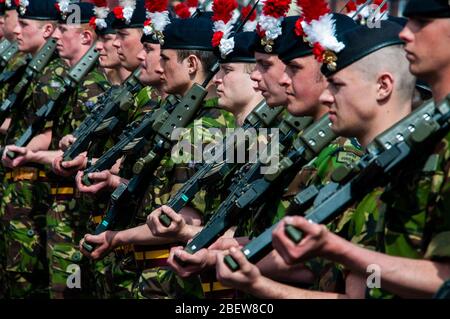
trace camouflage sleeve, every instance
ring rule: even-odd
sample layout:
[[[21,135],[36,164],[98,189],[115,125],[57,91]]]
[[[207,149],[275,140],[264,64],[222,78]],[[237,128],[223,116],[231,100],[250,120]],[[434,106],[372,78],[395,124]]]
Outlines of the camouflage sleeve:
[[[206,102],[206,106],[202,111],[200,115],[192,124],[187,127],[186,135],[179,137],[184,142],[189,141],[184,145],[184,149],[190,149],[192,154],[196,155],[200,162],[202,161],[202,151],[217,142],[221,142],[226,133],[226,128],[233,128],[235,124],[234,118],[230,113],[215,107],[217,100],[211,100]],[[212,185],[202,190],[195,196],[190,205],[205,216],[216,209],[220,203],[220,190],[216,189]],[[195,174],[195,169],[193,164],[197,160],[190,158],[188,162],[179,163],[174,166],[174,170],[171,181],[172,186],[169,197],[174,196],[186,181]]]
[[[27,55],[21,52],[17,52],[11,59],[7,64],[4,69],[2,73],[2,74],[5,73],[14,72],[20,68],[21,67],[26,65],[27,63]],[[0,89],[0,96],[1,100],[0,101],[4,101],[7,97],[10,92],[19,81],[21,79],[15,79],[15,81],[8,81],[1,84]]]

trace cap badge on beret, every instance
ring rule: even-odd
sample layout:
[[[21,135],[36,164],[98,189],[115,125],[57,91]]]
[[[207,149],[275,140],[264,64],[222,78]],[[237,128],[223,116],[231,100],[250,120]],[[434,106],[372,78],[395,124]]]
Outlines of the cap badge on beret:
[[[337,70],[337,54],[345,48],[344,43],[338,41],[336,37],[336,27],[334,18],[328,5],[324,0],[297,0],[298,6],[302,9],[303,15],[296,27],[296,33],[299,35],[303,35],[304,40],[308,42],[313,49],[313,53],[317,60],[327,65],[327,68],[331,71]]]
[[[130,24],[133,14],[133,13],[136,7],[136,1],[132,0],[123,0],[119,1],[120,5],[115,7],[113,10],[114,16],[115,14],[116,19],[121,20],[125,20],[126,24]]]
[[[19,9],[19,13],[21,16],[25,15],[27,8],[29,5],[29,1],[27,0],[15,0],[17,5]]]
[[[57,0],[57,4],[56,2],[55,5],[56,8],[60,13],[63,20],[66,20],[67,18],[68,13],[70,13],[70,0]]]
[[[286,15],[290,7],[291,0],[266,0],[264,3],[261,16],[259,18],[258,23],[256,28],[257,32],[261,39],[261,44],[264,48],[267,53],[271,53],[273,50],[274,42],[282,33],[281,23],[283,19]]]
[[[107,28],[107,24],[105,19],[107,18],[108,14],[110,11],[108,7],[107,0],[93,0],[93,2],[95,6],[93,10],[94,10],[95,17],[91,18],[89,23],[94,29],[98,29],[101,30]]]
[[[212,18],[213,24],[213,30],[214,32],[212,40],[212,47],[219,47],[220,52],[222,57],[225,58],[229,53],[233,51],[234,47],[234,39],[231,35],[234,23],[238,20],[239,17],[238,4],[236,0],[213,0],[213,14]]]
[[[147,20],[144,23],[144,27],[143,31],[145,35],[149,36],[150,35],[162,45],[164,44],[164,37],[163,32],[165,28],[170,22],[168,8],[168,0],[146,0],[145,3]]]

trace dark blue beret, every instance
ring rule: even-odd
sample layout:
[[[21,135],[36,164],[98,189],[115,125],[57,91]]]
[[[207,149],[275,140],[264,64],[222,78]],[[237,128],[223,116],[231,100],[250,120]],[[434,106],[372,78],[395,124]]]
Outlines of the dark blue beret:
[[[55,6],[57,0],[28,0],[28,6],[24,6],[20,5],[17,8],[18,13],[20,18],[36,20],[50,20],[57,21],[59,18],[59,13]]]
[[[441,18],[450,18],[450,0],[409,0],[404,10],[403,15],[407,17],[418,17]]]
[[[192,50],[213,51],[212,43],[213,31],[213,23],[211,19],[203,17],[196,18],[192,18],[184,19],[174,18],[170,24],[165,29],[163,33],[164,37],[164,43],[161,48],[166,49]]]
[[[234,40],[234,46],[233,51],[224,57],[223,58],[220,53],[217,49],[213,52],[219,57],[219,63],[234,63],[238,62],[251,63],[255,63],[254,51],[253,49],[255,32],[240,32],[234,35],[233,34]]]
[[[144,23],[146,20],[146,11],[144,3],[144,0],[137,0],[136,2],[136,6],[134,10],[130,20],[128,24],[125,19],[118,19],[117,17],[114,19],[112,27],[115,29],[139,28],[144,28]]]
[[[75,2],[71,4],[79,7],[80,13],[80,20],[78,21],[74,21],[77,19],[73,19],[72,16],[76,11],[71,9],[68,13],[59,11],[59,17],[58,21],[60,24],[75,23],[79,22],[80,24],[84,24],[89,23],[92,17],[95,17],[94,11],[94,5],[91,3],[83,2],[79,2],[75,3]]]
[[[321,69],[322,73],[326,76],[330,76],[339,71],[370,54],[385,47],[404,44],[404,43],[399,37],[399,32],[403,29],[401,25],[388,21],[380,21],[380,27],[370,28],[366,26],[359,26],[345,32],[339,36],[343,39],[341,41],[345,44],[345,48],[337,54],[336,69],[331,69],[325,63]]]
[[[311,45],[295,34],[295,25],[299,17],[297,16],[292,16],[285,19],[282,24],[282,28],[283,36],[281,41],[277,50],[280,59],[287,62],[296,58],[306,56],[313,54]],[[340,41],[343,34],[347,31],[358,26],[353,19],[345,15],[336,13],[332,15],[335,21],[337,41]]]

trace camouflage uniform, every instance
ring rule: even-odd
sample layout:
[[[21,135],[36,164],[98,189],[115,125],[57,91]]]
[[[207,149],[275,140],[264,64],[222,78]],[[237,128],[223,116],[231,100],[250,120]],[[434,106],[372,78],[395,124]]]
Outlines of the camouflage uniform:
[[[78,249],[78,243],[87,231],[89,205],[80,199],[80,194],[75,191],[74,179],[61,177],[50,173],[51,185],[51,206],[46,215],[47,227],[47,256],[49,263],[50,285],[50,298],[77,298],[91,296],[93,291],[91,273],[88,260],[84,259]],[[48,127],[52,129],[52,139],[50,149],[54,150],[59,149],[58,144],[61,138],[75,130],[96,105],[98,97],[108,89],[109,85],[106,78],[102,72],[95,68],[87,74],[69,99],[68,103],[59,109],[56,117],[57,123],[48,122]],[[70,275],[79,268],[81,272],[81,289],[76,288],[70,289],[67,284]]]
[[[2,222],[5,232],[6,260],[7,282],[10,298],[21,298],[47,295],[48,276],[45,258],[45,212],[48,208],[49,187],[45,178],[45,172],[41,165],[30,164],[25,167],[21,167],[13,170],[7,168],[3,184],[5,188],[2,200]],[[47,101],[52,93],[52,81],[56,81],[63,74],[64,69],[59,58],[54,58],[44,69],[39,77],[31,82],[21,103],[11,113],[12,121],[5,140],[6,145],[14,143],[32,122],[34,112]]]
[[[236,230],[235,236],[239,237],[243,236],[248,237],[252,237],[257,236],[268,227],[282,219],[287,214],[298,214],[291,205],[292,199],[302,190],[311,185],[323,185],[329,182],[333,171],[340,166],[356,162],[360,157],[362,153],[359,145],[356,140],[339,137],[322,150],[318,156],[311,162],[307,165],[301,168],[282,196],[278,198],[279,194],[271,194],[265,205],[252,212],[249,217],[240,221]],[[316,258],[305,262],[305,266],[314,274],[316,281],[307,287],[311,289],[329,291],[334,291],[343,286],[343,280],[340,272],[334,268],[334,264],[323,259]],[[328,272],[331,268],[335,272]],[[322,274],[327,273],[327,278]],[[326,285],[323,283],[326,279]]]
[[[123,269],[123,265],[126,264],[126,258],[129,254],[122,249],[118,249],[117,253],[112,253],[100,261],[94,262],[94,273],[97,289],[97,296],[100,298],[131,298],[130,287],[135,279],[136,274]],[[130,123],[140,118],[145,113],[154,109],[159,99],[155,91],[150,87],[145,87],[136,94],[133,106],[128,112],[128,118],[122,121],[123,124]],[[94,196],[83,195],[83,200],[89,200],[92,204],[91,212],[90,231],[92,233],[101,221],[108,206],[110,198],[110,193],[104,193]],[[97,150],[90,149],[87,154],[92,157],[99,157],[110,148],[112,144],[103,146],[103,150],[98,149],[98,145],[94,146]],[[116,128],[114,133],[120,134],[124,127]],[[112,140],[117,141],[118,136],[114,136]]]
[[[439,261],[450,257],[449,242],[450,242],[449,187],[448,179],[450,166],[448,165],[450,154],[449,149],[450,133],[445,138],[435,144],[408,163],[404,164],[398,173],[385,188],[379,187],[367,195],[354,207],[346,211],[336,224],[336,230],[338,234],[351,241],[368,249],[375,250],[389,255],[415,259],[427,259]],[[396,296],[381,289],[367,289],[366,298],[391,298]]]
[[[134,245],[135,255],[135,260],[142,273],[134,288],[134,298],[171,298],[188,297],[203,298],[204,294],[199,278],[182,279],[169,269],[166,262],[171,245],[155,246],[140,246]],[[193,167],[188,164],[175,164],[168,154],[163,159],[154,173],[155,178],[146,190],[145,195],[138,208],[136,219],[137,225],[145,222],[147,215],[157,208],[167,203],[168,201],[194,173]],[[212,141],[208,128],[218,128],[223,130],[234,126],[234,118],[230,113],[217,108],[217,99],[205,100],[201,113],[197,116],[196,121],[188,125],[189,133],[196,131],[198,137],[203,136],[202,144],[204,146]],[[217,194],[210,189],[201,191],[194,199],[190,205],[197,210],[204,216],[214,211],[219,203]],[[190,134],[187,140],[195,146],[196,142]]]

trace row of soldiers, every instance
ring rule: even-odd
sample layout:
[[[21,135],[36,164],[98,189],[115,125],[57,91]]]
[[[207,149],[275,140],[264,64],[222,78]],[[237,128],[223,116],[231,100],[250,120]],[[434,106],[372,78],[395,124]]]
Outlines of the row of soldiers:
[[[259,298],[385,298],[432,297],[450,276],[449,257],[450,237],[448,119],[450,112],[450,3],[446,0],[410,0],[403,13],[409,20],[388,16],[384,1],[358,1],[349,3],[341,13],[331,13],[326,1],[298,0],[299,15],[289,16],[290,0],[268,0],[243,7],[234,0],[216,0],[209,2],[186,1],[169,7],[167,0],[124,0],[111,10],[106,1],[76,2],[65,0],[20,0],[0,2],[4,23],[0,50],[1,120],[2,146],[0,226],[0,296],[7,298],[241,298],[247,295]],[[242,144],[246,156],[257,145],[274,152],[243,162],[221,156],[237,148],[233,133],[268,127],[269,134]],[[204,151],[213,161],[197,161],[191,155]]]

